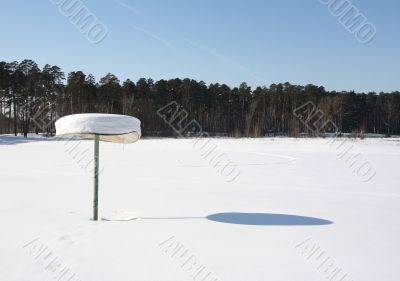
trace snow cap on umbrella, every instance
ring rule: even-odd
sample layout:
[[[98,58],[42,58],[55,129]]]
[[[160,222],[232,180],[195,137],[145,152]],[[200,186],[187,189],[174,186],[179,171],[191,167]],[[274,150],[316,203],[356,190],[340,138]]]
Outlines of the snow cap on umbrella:
[[[83,139],[94,139],[95,135],[99,135],[100,141],[114,142],[119,143],[132,143],[138,140],[141,135],[140,120],[134,117],[124,115],[108,114],[101,114],[90,113],[86,114],[76,114],[63,117],[57,120],[55,124],[56,128],[56,137],[77,137]]]

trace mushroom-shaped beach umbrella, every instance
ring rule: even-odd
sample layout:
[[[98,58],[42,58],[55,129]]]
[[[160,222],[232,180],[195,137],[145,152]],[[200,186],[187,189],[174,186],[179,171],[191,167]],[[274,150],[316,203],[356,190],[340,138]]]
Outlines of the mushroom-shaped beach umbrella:
[[[136,142],[141,136],[140,122],[137,118],[123,115],[105,114],[97,114],[92,113],[88,114],[76,114],[63,117],[56,121],[56,136],[66,138],[74,138],[94,140],[94,189],[93,212],[93,220],[98,220],[98,190],[99,156],[99,141],[113,142],[126,144]]]

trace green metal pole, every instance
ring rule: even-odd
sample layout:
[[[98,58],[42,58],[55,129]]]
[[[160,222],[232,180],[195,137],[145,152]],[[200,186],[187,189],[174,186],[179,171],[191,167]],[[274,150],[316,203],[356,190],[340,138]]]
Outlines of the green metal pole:
[[[94,191],[93,210],[93,220],[96,221],[98,220],[98,187],[99,177],[98,179],[99,173],[99,135],[96,134],[94,140]]]

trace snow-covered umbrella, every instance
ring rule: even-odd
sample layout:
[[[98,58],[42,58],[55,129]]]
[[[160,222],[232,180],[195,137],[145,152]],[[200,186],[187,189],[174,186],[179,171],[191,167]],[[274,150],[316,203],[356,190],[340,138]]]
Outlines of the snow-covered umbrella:
[[[66,138],[74,138],[94,140],[94,188],[93,211],[93,220],[98,220],[98,194],[99,172],[99,141],[111,142],[124,144],[136,142],[141,136],[140,120],[134,117],[122,115],[108,114],[97,114],[92,113],[88,114],[76,114],[63,117],[57,120],[55,124],[56,128],[56,136]]]

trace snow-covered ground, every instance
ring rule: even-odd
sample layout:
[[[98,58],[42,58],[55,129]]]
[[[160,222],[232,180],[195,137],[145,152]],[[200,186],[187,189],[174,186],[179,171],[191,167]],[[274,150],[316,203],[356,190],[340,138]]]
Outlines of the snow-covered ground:
[[[211,166],[204,150],[185,139],[144,139],[132,145],[101,143],[100,152],[100,216],[111,220],[91,221],[93,187],[91,169],[93,141],[71,142],[34,138],[25,141],[20,137],[0,136],[0,281],[79,280],[85,281],[186,280],[254,281],[259,280],[286,281],[350,280],[361,281],[400,281],[400,141],[396,139],[375,139],[359,140],[343,145],[351,148],[346,156],[360,153],[358,165],[377,173],[369,180],[354,169],[326,139],[211,139],[217,151],[237,167],[238,177],[230,182],[221,173],[221,165]]]

